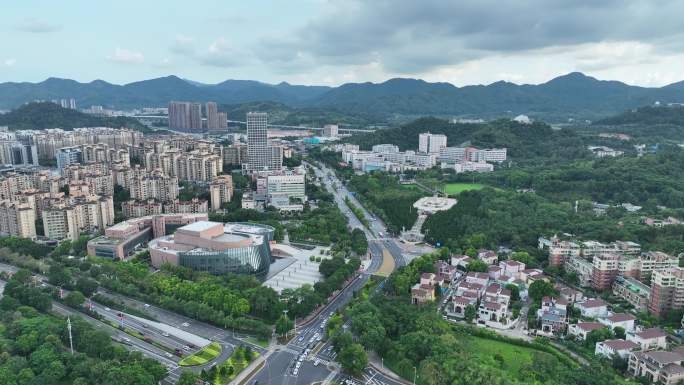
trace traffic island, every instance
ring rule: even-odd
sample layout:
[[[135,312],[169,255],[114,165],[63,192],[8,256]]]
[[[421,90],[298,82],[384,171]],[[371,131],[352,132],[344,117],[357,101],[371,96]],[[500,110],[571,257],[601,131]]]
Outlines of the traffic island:
[[[193,366],[202,365],[220,356],[222,349],[221,345],[216,342],[212,342],[197,352],[182,359],[178,364],[181,366]]]

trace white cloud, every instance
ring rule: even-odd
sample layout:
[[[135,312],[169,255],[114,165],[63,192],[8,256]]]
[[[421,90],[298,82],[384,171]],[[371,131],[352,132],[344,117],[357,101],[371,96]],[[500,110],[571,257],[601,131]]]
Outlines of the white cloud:
[[[16,27],[17,30],[25,32],[34,33],[48,33],[58,31],[62,29],[62,26],[55,24],[42,20],[34,18],[28,18],[21,21]]]
[[[144,62],[144,56],[142,53],[120,48],[116,48],[115,54],[107,57],[108,60],[115,62],[129,64],[139,64]]]
[[[8,58],[3,61],[4,66],[9,67],[13,67],[16,63],[17,62],[16,59],[12,58]]]
[[[195,39],[191,37],[182,35],[178,35],[170,47],[170,52],[181,55],[192,56],[194,55],[196,50],[195,43]]]
[[[200,54],[199,59],[200,63],[211,66],[222,67],[231,67],[244,64],[246,55],[239,50],[224,37],[220,37],[209,45],[206,51]]]

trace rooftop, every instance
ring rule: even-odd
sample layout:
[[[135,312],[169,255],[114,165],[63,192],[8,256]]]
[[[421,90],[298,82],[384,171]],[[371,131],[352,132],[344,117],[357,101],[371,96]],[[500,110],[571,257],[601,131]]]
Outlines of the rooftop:
[[[631,341],[627,341],[622,339],[615,339],[613,340],[609,340],[603,341],[603,344],[609,347],[614,350],[629,350],[634,349],[639,347],[639,345]]]
[[[206,221],[198,221],[181,227],[179,230],[185,230],[195,232],[201,232],[222,224],[218,222]]]

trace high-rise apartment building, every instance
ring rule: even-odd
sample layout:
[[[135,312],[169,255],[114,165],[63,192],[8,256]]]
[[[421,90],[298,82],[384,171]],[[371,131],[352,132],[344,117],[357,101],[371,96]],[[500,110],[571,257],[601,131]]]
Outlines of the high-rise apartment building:
[[[228,128],[228,117],[227,113],[223,112],[219,112],[218,115],[218,127],[219,129]]]
[[[283,147],[279,146],[271,146],[270,148],[269,170],[281,170],[283,162]]]
[[[197,131],[202,131],[202,109],[201,104],[197,103],[190,103],[190,124],[187,128]]]
[[[419,152],[424,153],[429,153],[438,154],[443,147],[444,149],[447,145],[447,136],[440,134],[432,134],[428,132],[419,134]]]
[[[114,215],[113,198],[110,196],[106,197],[100,196],[85,196],[71,199],[67,202],[47,208],[42,211],[42,217],[45,236],[50,239],[65,239],[76,240],[82,232],[90,233],[104,230],[105,228],[114,224]]]
[[[181,102],[171,101],[168,106],[169,129],[186,129],[190,127],[190,103],[185,102]]]
[[[208,202],[205,200],[199,200],[198,198],[194,198],[189,201],[181,201],[177,199],[173,201],[165,203],[163,206],[164,213],[204,213],[208,212]]]
[[[18,237],[36,239],[35,216],[35,210],[27,203],[11,202],[7,200],[0,201],[0,232]]]
[[[271,152],[268,147],[267,136],[267,113],[259,112],[248,112],[246,117],[247,121],[248,160],[248,171],[260,171],[269,168],[271,157]]]
[[[684,308],[684,268],[676,267],[668,269],[653,271],[651,282],[651,294],[648,306],[649,311],[656,316],[664,316],[668,311],[680,309]]]
[[[150,175],[133,177],[129,182],[129,189],[131,199],[142,201],[150,199],[156,199],[160,201],[170,201],[177,198],[179,191],[178,178],[165,175],[157,170]]]
[[[216,129],[220,128],[219,121],[219,116],[217,104],[214,102],[206,102],[206,119],[207,117],[206,123],[207,129]]]
[[[241,144],[236,145],[232,145],[224,147],[223,156],[223,161],[224,165],[233,166],[238,166],[247,163],[248,155],[248,146]]]
[[[211,183],[209,187],[209,192],[212,210],[219,210],[222,204],[232,201],[233,189],[233,185],[232,176],[228,175],[222,175],[215,178]]]
[[[27,144],[14,140],[2,140],[0,143],[0,164],[17,165],[22,165],[27,166],[34,165],[38,165],[38,158],[37,147],[31,144]]]
[[[148,199],[150,200],[142,201],[131,200],[122,203],[122,213],[125,218],[135,218],[144,217],[144,216],[161,214],[163,212],[162,203],[157,201],[153,199]]]
[[[605,290],[611,287],[613,282],[618,275],[618,265],[621,259],[620,255],[614,254],[602,254],[593,257],[592,263],[593,267],[592,272],[592,281],[591,279],[592,287],[596,290]]]
[[[79,164],[83,162],[83,155],[81,149],[78,147],[68,147],[64,148],[60,148],[56,153],[57,166],[61,173],[64,169],[64,168],[71,164],[79,163]]]

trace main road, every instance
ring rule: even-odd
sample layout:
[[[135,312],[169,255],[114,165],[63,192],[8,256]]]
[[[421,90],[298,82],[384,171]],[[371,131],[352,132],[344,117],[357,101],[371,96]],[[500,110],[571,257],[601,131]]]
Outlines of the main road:
[[[287,345],[278,347],[268,356],[262,368],[250,379],[250,383],[262,385],[294,385],[335,380],[340,381],[340,367],[335,361],[335,355],[329,342],[323,342],[327,322],[332,315],[352,300],[353,294],[364,286],[371,275],[379,269],[383,260],[383,251],[387,250],[394,260],[395,268],[406,264],[395,239],[388,236],[384,223],[370,214],[335,176],[333,172],[324,166],[319,168],[309,164],[329,192],[333,194],[335,200],[343,214],[347,217],[350,227],[361,229],[368,239],[371,262],[365,271],[360,274],[322,309],[316,316],[305,324],[297,326],[296,335]],[[369,366],[364,371],[364,379],[373,378],[368,382],[377,385],[401,385],[400,383],[386,376]],[[365,227],[345,203],[345,197],[362,210],[364,215],[368,219],[369,227]],[[349,328],[348,321],[343,327]]]

